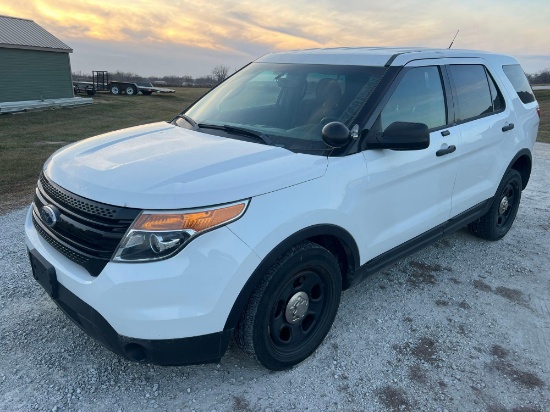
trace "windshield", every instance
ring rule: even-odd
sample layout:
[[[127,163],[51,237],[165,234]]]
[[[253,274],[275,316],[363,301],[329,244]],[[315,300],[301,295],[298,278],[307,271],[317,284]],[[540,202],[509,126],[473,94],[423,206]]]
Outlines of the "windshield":
[[[252,63],[217,87],[185,112],[185,115],[197,122],[200,131],[236,138],[249,139],[238,133],[227,133],[233,126],[267,136],[276,145],[298,152],[313,153],[330,149],[322,140],[321,131],[323,126],[332,121],[339,121],[345,124],[351,129],[357,113],[371,95],[386,69],[381,67],[262,63]],[[175,123],[184,127],[190,126],[180,117]],[[216,125],[220,128],[207,127]]]

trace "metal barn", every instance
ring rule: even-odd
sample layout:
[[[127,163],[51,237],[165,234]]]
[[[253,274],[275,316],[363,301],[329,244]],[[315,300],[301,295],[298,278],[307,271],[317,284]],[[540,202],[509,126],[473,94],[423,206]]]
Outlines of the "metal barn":
[[[73,91],[71,69],[69,54],[72,49],[32,20],[5,16],[0,16],[0,104],[5,102],[38,101],[54,99],[74,98]]]

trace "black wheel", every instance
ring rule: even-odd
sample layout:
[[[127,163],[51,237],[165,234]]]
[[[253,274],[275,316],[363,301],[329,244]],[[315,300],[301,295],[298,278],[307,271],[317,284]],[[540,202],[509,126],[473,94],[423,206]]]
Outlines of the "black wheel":
[[[125,88],[126,95],[131,96],[132,96],[136,95],[138,91],[136,87],[132,85],[130,85]]]
[[[240,320],[236,333],[236,343],[245,353],[258,361],[265,367],[272,370],[281,370],[290,368],[310,356],[322,342],[332,325],[339,306],[341,291],[341,274],[338,261],[328,250],[312,242],[303,242],[289,249],[270,269],[261,283],[254,292]]]
[[[91,89],[87,89],[86,91],[87,95],[91,96],[95,95],[96,91]]]
[[[152,94],[152,91],[142,91],[142,94],[148,96]]]
[[[115,95],[119,95],[121,91],[118,85],[111,85],[110,90],[111,94]]]
[[[491,240],[498,240],[504,237],[511,227],[517,214],[521,198],[522,181],[521,176],[516,170],[511,169],[504,176],[498,188],[491,207],[487,213],[479,219],[468,225],[470,232],[475,235],[484,239]]]

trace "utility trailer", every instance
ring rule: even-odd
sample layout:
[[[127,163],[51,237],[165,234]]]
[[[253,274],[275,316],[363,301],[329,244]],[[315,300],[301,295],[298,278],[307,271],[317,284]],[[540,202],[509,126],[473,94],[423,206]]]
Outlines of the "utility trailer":
[[[139,91],[139,86],[134,82],[124,82],[109,79],[109,73],[106,71],[92,71],[92,82],[78,81],[73,81],[74,93],[84,92],[91,96],[95,95],[96,91],[105,91],[115,95],[125,94],[129,96],[135,96]]]
[[[108,91],[114,95],[119,95],[124,93],[129,96],[133,96],[137,94],[139,90],[137,85],[133,82],[124,82],[112,80],[109,79],[109,73],[106,71],[93,71],[92,74],[93,88],[94,86],[95,91]]]

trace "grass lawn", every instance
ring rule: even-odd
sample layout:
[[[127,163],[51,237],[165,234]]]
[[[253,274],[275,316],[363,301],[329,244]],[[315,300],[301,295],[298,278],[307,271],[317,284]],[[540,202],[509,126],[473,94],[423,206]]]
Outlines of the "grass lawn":
[[[94,96],[94,104],[86,107],[50,110],[11,115],[0,115],[0,213],[31,203],[38,175],[45,160],[57,149],[69,143],[99,134],[123,128],[156,121],[169,120],[198,98],[208,91],[208,89],[186,88],[176,88],[176,94],[163,94],[147,96],[138,95],[133,97],[123,96],[115,96],[105,93],[99,93]],[[535,92],[541,108],[541,120],[538,137],[538,141],[550,143],[550,89]]]
[[[541,118],[537,140],[537,141],[541,142],[550,143],[550,90],[540,90],[535,92],[536,98],[539,103],[541,112]]]
[[[31,202],[38,176],[45,160],[57,149],[69,143],[110,131],[157,121],[169,120],[209,90],[208,89],[192,88],[176,88],[175,94],[154,94],[150,96],[114,96],[107,93],[98,93],[93,97],[94,104],[82,107],[0,115],[0,213],[19,207]]]

